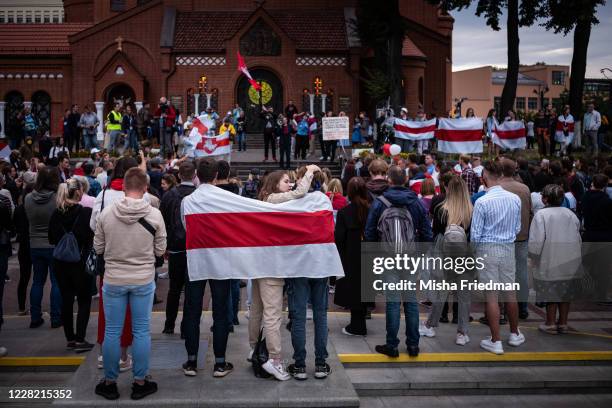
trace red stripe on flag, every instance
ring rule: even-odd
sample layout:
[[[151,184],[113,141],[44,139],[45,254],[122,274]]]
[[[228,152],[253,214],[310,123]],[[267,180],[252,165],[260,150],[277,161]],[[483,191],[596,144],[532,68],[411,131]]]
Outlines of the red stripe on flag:
[[[433,125],[420,128],[412,128],[402,125],[396,123],[394,126],[394,129],[400,132],[415,134],[422,134],[431,132],[436,130],[436,126],[435,124]]]
[[[447,141],[452,142],[461,142],[480,141],[482,138],[482,130],[478,129],[457,130],[449,129],[437,129],[435,132],[435,137],[439,140]]]
[[[237,247],[256,247],[300,245],[330,243],[334,242],[334,227],[333,214],[330,210],[304,213],[269,212],[221,213],[191,214],[186,216],[186,249],[193,249]]]
[[[198,131],[200,134],[201,135],[205,135],[208,130],[208,128],[197,118],[195,118],[192,122],[192,126],[198,129]]]
[[[504,131],[497,129],[496,128],[495,132],[500,139],[518,139],[526,137],[526,129],[524,128],[519,128],[521,129],[508,130]]]
[[[565,127],[566,126],[568,127],[568,131],[570,132],[574,132],[574,122],[565,122]],[[558,121],[557,123],[556,130],[559,131],[563,131],[564,123],[564,122]]]

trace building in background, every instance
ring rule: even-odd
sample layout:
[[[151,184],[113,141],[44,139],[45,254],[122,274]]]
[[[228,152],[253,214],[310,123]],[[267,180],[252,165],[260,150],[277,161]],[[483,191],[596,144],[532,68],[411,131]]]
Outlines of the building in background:
[[[608,118],[612,118],[612,79],[597,78],[585,78],[583,96],[583,102],[586,104],[593,103],[598,111],[608,116]]]
[[[356,14],[357,0],[297,0],[290,2],[283,0],[233,0],[63,0],[64,16],[62,23],[0,24],[0,119],[6,132],[17,131],[16,114],[25,106],[30,106],[54,136],[60,133],[63,110],[74,104],[91,104],[102,118],[116,100],[131,104],[138,108],[146,101],[156,104],[160,96],[167,96],[181,112],[203,111],[208,105],[223,113],[239,103],[247,113],[247,124],[250,131],[260,131],[259,104],[271,106],[278,112],[291,100],[301,109],[318,113],[324,110],[346,111],[350,116],[372,106],[361,85],[364,67],[371,63],[372,51],[362,47],[351,26],[351,20]],[[401,0],[399,8],[407,23],[407,36],[404,43],[402,64],[405,104],[413,113],[420,105],[430,114],[443,114],[450,109],[453,19],[425,0]],[[255,79],[262,82],[263,90],[260,96],[237,70],[237,51],[241,52]]]
[[[64,19],[64,10],[62,0],[0,0],[0,24],[43,24],[62,23]]]
[[[550,103],[557,107],[563,105],[563,96],[569,87],[569,66],[537,64],[533,65],[520,67],[515,103],[515,111],[526,112],[536,111]],[[476,115],[482,117],[486,116],[489,110],[494,107],[498,110],[501,102],[501,96],[506,78],[506,70],[500,70],[490,66],[485,66],[472,69],[452,72],[452,91],[453,101],[462,98],[467,98],[462,105],[462,114],[469,107],[474,108]]]

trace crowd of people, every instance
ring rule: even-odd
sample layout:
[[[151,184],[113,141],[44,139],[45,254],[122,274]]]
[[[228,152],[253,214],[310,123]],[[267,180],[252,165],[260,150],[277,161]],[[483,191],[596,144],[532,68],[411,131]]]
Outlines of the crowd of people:
[[[132,399],[140,399],[158,390],[149,375],[151,309],[156,299],[156,272],[167,259],[170,284],[166,299],[165,334],[174,334],[181,295],[184,291],[183,317],[179,325],[188,358],[182,367],[185,376],[197,376],[201,316],[206,283],[210,285],[213,312],[212,341],[214,356],[213,376],[221,378],[233,372],[233,364],[226,360],[228,337],[239,323],[240,286],[247,286],[249,361],[256,361],[254,353],[263,335],[270,357],[258,367],[258,374],[282,380],[308,378],[306,367],[306,318],[311,312],[314,323],[314,378],[323,379],[331,375],[327,351],[327,314],[329,293],[337,305],[350,310],[350,320],[342,332],[347,335],[367,335],[367,319],[374,305],[361,300],[361,261],[359,255],[362,242],[440,242],[451,236],[472,243],[513,244],[510,263],[489,257],[482,279],[520,283],[520,292],[486,292],[485,315],[479,320],[490,327],[491,336],[479,342],[482,348],[497,355],[504,352],[500,326],[510,322],[507,344],[516,348],[526,341],[518,322],[528,317],[528,258],[544,263],[561,256],[577,256],[557,253],[551,243],[612,242],[612,163],[600,157],[593,161],[569,158],[536,163],[508,155],[482,163],[479,156],[461,156],[458,161],[442,159],[421,145],[424,153],[392,158],[390,163],[373,153],[347,162],[339,179],[333,178],[330,169],[309,165],[291,171],[289,135],[295,142],[295,155],[305,160],[316,126],[312,116],[289,106],[284,115],[276,116],[271,109],[263,109],[264,135],[275,159],[275,133],[280,129],[281,169],[263,174],[254,168],[244,184],[227,161],[207,157],[196,160],[174,156],[173,129],[179,115],[164,97],[151,117],[159,119],[160,157],[147,158],[138,143],[143,129],[131,109],[118,106],[108,114],[108,150],[114,150],[123,131],[127,130],[125,155],[116,158],[94,146],[89,159],[71,164],[69,153],[79,142],[66,133],[58,148],[24,157],[17,150],[0,167],[0,296],[2,292],[14,236],[18,245],[19,276],[18,295],[19,315],[30,315],[30,328],[37,329],[45,324],[42,312],[43,287],[50,278],[50,326],[63,328],[67,349],[82,352],[95,348],[86,336],[93,296],[99,299],[97,344],[101,345],[98,365],[105,375],[94,391],[107,399],[119,398],[118,373],[133,369]],[[256,200],[280,204],[319,191],[328,195],[335,215],[335,241],[346,276],[338,280],[312,278],[190,281],[188,272],[185,228],[181,207],[190,200],[207,200],[206,187],[211,185]],[[420,322],[416,292],[405,298],[393,293],[386,293],[386,341],[375,350],[392,358],[399,356],[401,307],[405,312],[407,353],[418,356],[420,337],[435,337],[437,324],[449,321],[448,290],[429,295],[423,304],[432,306],[427,321]],[[539,297],[551,292],[562,295],[560,302],[545,302],[546,318],[539,330],[550,335],[567,333],[573,274],[564,270],[534,284]],[[457,324],[456,345],[468,344],[471,301],[468,291],[457,291],[452,321]],[[285,368],[281,344],[283,299],[287,298],[294,362]],[[228,132],[238,127],[245,114],[238,108],[222,121]],[[98,126],[86,108],[78,122],[85,133]],[[609,270],[597,271],[599,282],[607,282]],[[32,280],[28,309],[26,305],[28,281]],[[325,152],[333,159],[336,142]],[[241,149],[246,149],[246,138],[238,138]],[[77,304],[76,325],[73,314],[75,299]],[[601,284],[602,300],[608,286]],[[88,148],[96,140],[84,139]],[[67,116],[79,114],[77,106]]]

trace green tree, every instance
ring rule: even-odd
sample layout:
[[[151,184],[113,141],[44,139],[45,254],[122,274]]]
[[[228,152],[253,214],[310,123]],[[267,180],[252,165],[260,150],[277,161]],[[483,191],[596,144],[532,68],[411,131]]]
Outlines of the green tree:
[[[397,112],[402,104],[402,74],[401,63],[403,42],[406,30],[406,24],[399,10],[399,0],[386,0],[382,1],[364,0],[358,0],[357,20],[353,22],[353,26],[363,45],[371,48],[374,52],[375,67],[368,73],[369,78],[365,80],[367,89],[371,98],[380,98],[381,93],[385,93],[384,97],[389,96],[391,105]],[[387,80],[381,80],[381,76],[385,76]]]
[[[469,7],[472,3],[476,3],[476,15],[485,17],[487,26],[496,31],[500,31],[500,19],[506,12],[507,50],[507,74],[501,97],[501,108],[499,114],[503,117],[508,110],[513,108],[516,95],[520,62],[519,51],[519,27],[531,26],[538,17],[541,10],[540,1],[535,0],[443,0],[427,0],[433,4],[439,4],[444,11],[461,10]]]
[[[539,13],[543,16],[548,16],[548,20],[543,25],[556,33],[562,32],[566,36],[573,28],[573,51],[570,76],[569,105],[572,113],[577,119],[582,115],[583,107],[582,100],[587,60],[587,54],[592,26],[599,23],[596,14],[597,7],[605,5],[605,0],[545,0]]]

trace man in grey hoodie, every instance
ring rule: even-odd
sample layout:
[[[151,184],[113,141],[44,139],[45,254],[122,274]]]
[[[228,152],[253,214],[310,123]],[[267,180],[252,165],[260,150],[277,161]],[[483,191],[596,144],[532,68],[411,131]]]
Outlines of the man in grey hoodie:
[[[146,172],[138,168],[130,168],[125,175],[123,185],[125,197],[110,206],[100,213],[94,239],[94,248],[97,254],[104,255],[105,264],[104,283],[102,289],[106,322],[102,348],[105,378],[96,386],[95,393],[111,400],[120,398],[116,383],[119,372],[120,336],[124,325],[126,309],[129,304],[132,315],[132,324],[134,340],[132,345],[134,382],[132,386],[131,399],[140,399],[157,391],[157,383],[148,380],[149,359],[151,346],[150,323],[154,292],[155,258],[163,256],[166,249],[166,230],[163,218],[159,210],[151,206],[143,197],[147,189],[148,183]]]
[[[53,266],[53,252],[54,246],[49,243],[48,234],[49,219],[56,208],[56,192],[60,183],[59,173],[57,167],[45,166],[38,173],[34,190],[25,197],[24,206],[29,225],[30,249],[33,268],[33,281],[30,293],[30,307],[31,319],[30,328],[38,328],[44,323],[41,305],[44,287],[49,273],[51,277],[51,328],[61,327],[61,294],[57,283]]]

